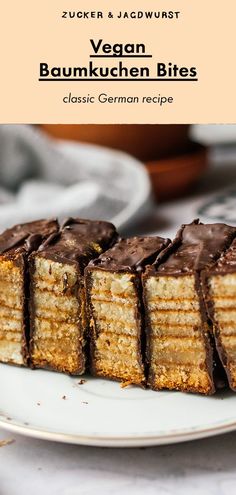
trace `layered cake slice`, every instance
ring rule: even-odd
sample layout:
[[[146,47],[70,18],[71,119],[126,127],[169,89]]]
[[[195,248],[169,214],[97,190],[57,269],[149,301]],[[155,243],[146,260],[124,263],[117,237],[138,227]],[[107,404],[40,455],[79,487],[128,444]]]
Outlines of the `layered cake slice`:
[[[147,319],[147,359],[149,363],[149,374],[148,381],[151,388],[156,389],[172,389],[210,394],[214,392],[212,330],[207,316],[201,280],[201,274],[202,270],[212,265],[229,246],[236,232],[235,228],[220,224],[204,225],[195,220],[192,224],[183,226],[174,241],[146,272],[143,278],[144,296]]]
[[[57,238],[42,245],[39,250],[30,257],[30,315],[31,337],[30,345],[31,363],[33,367],[45,368],[75,374],[83,374],[85,367],[85,351],[84,353],[86,323],[84,277],[84,268],[90,260],[100,255],[102,251],[114,243],[117,237],[116,231],[113,225],[107,222],[72,219],[68,219],[64,224]]]
[[[213,323],[213,327],[217,350],[227,375],[230,387],[236,391],[236,239],[234,239],[228,250],[221,256],[217,262],[203,277],[203,282],[205,286],[206,300],[210,316]]]
[[[28,351],[27,347],[29,330],[28,327],[27,309],[28,287],[28,264],[27,262],[29,254],[39,246],[43,240],[54,234],[58,229],[58,225],[56,221],[52,220],[43,220],[14,226],[13,228],[7,230],[0,235],[0,337],[0,362],[9,363],[19,365],[27,365]]]
[[[141,385],[145,383],[145,377],[142,345],[144,336],[143,327],[143,313],[141,289],[141,272],[148,263],[152,263],[160,251],[165,248],[170,241],[157,237],[135,238],[121,240],[89,265],[86,269],[86,282],[87,302],[90,324],[91,350],[91,372],[95,375],[120,380],[124,382]]]

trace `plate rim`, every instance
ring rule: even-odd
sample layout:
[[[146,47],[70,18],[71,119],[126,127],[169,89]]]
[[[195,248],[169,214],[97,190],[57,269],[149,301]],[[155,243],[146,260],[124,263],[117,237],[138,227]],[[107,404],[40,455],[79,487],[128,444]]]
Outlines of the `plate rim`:
[[[206,438],[227,433],[236,430],[236,419],[232,421],[231,419],[222,423],[222,422],[215,423],[213,427],[206,427],[188,428],[179,432],[167,434],[166,433],[162,434],[138,435],[113,436],[69,434],[70,433],[52,432],[43,429],[26,426],[19,423],[7,421],[3,419],[0,419],[0,427],[8,431],[28,437],[42,440],[87,446],[102,447],[115,447],[113,448],[125,447],[129,448],[136,447],[143,447],[173,444]]]

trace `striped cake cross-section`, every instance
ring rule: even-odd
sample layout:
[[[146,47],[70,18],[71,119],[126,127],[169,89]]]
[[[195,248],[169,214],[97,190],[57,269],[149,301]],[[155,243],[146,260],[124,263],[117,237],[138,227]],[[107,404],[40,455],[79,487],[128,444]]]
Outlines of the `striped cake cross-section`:
[[[217,350],[227,375],[230,387],[236,392],[236,239],[234,239],[228,250],[222,255],[214,266],[203,275],[203,283],[205,287],[206,298],[209,314],[213,323],[214,334]]]
[[[75,219],[69,218],[63,225],[57,236],[49,242],[45,242],[37,252],[33,253],[30,259],[30,325],[31,329],[30,350],[31,367],[50,369],[76,375],[84,373],[86,361],[85,357],[86,329],[87,324],[85,306],[84,270],[88,262],[97,257],[106,249],[112,245],[118,237],[115,228],[110,222]]]
[[[121,240],[97,259],[89,264],[86,270],[86,282],[87,302],[90,324],[91,354],[91,372],[95,375],[119,380],[123,382],[141,385],[145,385],[145,370],[143,356],[144,337],[141,274],[146,265],[152,263],[161,250],[165,248],[170,241],[157,237],[136,237]]]
[[[28,364],[28,339],[29,335],[27,302],[28,298],[28,257],[30,253],[38,248],[42,241],[55,233],[58,229],[57,221],[53,220],[40,220],[34,222],[17,225],[3,232],[0,236],[0,338],[0,360],[1,362],[24,366]]]
[[[143,277],[144,299],[146,311],[147,331],[147,360],[149,364],[149,370],[148,383],[152,389],[172,389],[210,394],[214,393],[215,389],[213,372],[214,368],[213,356],[214,350],[214,344],[211,325],[207,314],[201,277],[202,271],[207,268],[212,266],[222,253],[229,247],[236,232],[236,228],[221,224],[213,224],[205,225],[196,220],[191,225],[185,225],[181,228],[172,244],[159,256],[154,264],[148,268]]]

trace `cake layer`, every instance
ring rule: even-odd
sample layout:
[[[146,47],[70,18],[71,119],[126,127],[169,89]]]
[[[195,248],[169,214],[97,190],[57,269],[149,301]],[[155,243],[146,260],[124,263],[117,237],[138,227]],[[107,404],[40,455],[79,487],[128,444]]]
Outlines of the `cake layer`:
[[[185,338],[169,337],[167,340],[165,337],[157,339],[153,342],[152,349],[152,360],[157,364],[169,364],[176,363],[180,365],[182,364],[195,365],[204,365],[205,359],[205,350],[204,343],[198,338]]]
[[[29,331],[27,323],[27,312],[26,297],[28,293],[27,280],[26,281],[28,257],[32,250],[37,249],[41,242],[58,230],[57,222],[53,220],[49,221],[43,220],[15,226],[7,230],[0,235],[0,361],[21,365],[26,365],[28,358],[28,337]]]
[[[136,336],[130,336],[122,334],[117,335],[113,333],[100,332],[96,342],[96,350],[95,352],[96,356],[100,357],[104,354],[118,355],[122,360],[122,357],[127,358],[132,355],[134,356],[137,352],[137,341]]]
[[[236,390],[236,301],[236,239],[234,239],[231,245],[226,252],[222,253],[222,255],[214,266],[204,274],[204,278],[206,294],[206,298],[209,314],[213,322],[214,334],[218,351],[223,365],[226,371],[231,388]]]
[[[190,390],[195,392],[194,385],[200,383],[196,378],[196,367],[206,367],[205,362],[206,358],[205,343],[202,334],[202,327],[200,307],[199,301],[195,287],[195,280],[193,275],[189,275],[183,276],[178,279],[170,276],[166,277],[166,291],[162,299],[163,276],[156,275],[148,278],[145,285],[145,294],[149,320],[149,348],[150,362],[149,379],[153,388],[175,388],[174,381],[174,377],[176,377],[176,389],[181,389],[182,382],[182,390],[187,390],[188,385]],[[167,309],[162,308],[169,305],[169,294],[171,293],[176,296],[171,299],[171,307]],[[208,376],[208,382],[204,377],[204,382],[210,388],[210,381]],[[191,309],[186,309],[186,304],[188,305],[191,300]],[[174,365],[178,369],[175,375],[174,371]],[[174,292],[177,287],[180,292]],[[177,279],[179,283],[175,284]]]
[[[133,362],[127,361],[122,361],[117,359],[117,355],[108,360],[104,356],[101,360],[97,359],[96,362],[96,375],[102,377],[111,379],[120,380],[125,383],[130,384],[140,385],[143,380],[143,373],[140,369],[140,366],[137,362],[136,367]]]
[[[6,339],[4,340],[0,340],[0,361],[3,363],[13,364],[21,366],[25,364],[24,360],[22,356],[22,337],[20,333],[20,340],[18,341],[10,341]]]
[[[76,372],[80,366],[79,360],[83,359],[79,354],[79,349],[80,343],[83,339],[83,331],[78,322],[80,315],[80,303],[77,292],[77,270],[75,265],[64,264],[44,259],[43,265],[38,259],[37,255],[34,256],[36,268],[31,280],[34,284],[34,325],[33,344],[31,354],[31,359],[34,366],[42,366],[54,369],[54,367],[59,371]],[[57,284],[57,291],[52,291],[44,292],[38,286],[38,281],[43,279],[45,273],[50,275],[49,272],[57,274],[61,281],[65,276],[67,280],[67,287],[66,292],[63,285]],[[45,312],[49,318],[45,319]]]
[[[31,362],[32,366],[52,369],[73,374],[82,374],[85,369],[85,358],[86,328],[87,324],[85,310],[84,269],[88,262],[96,257],[107,247],[114,242],[117,236],[114,226],[107,222],[100,222],[77,219],[68,219],[63,225],[59,235],[50,242],[45,243],[31,258],[30,262],[31,284],[31,296],[30,300],[31,312]]]
[[[209,388],[209,376],[207,372],[199,368],[199,366],[193,367],[195,366],[179,365],[177,364],[165,366],[166,365],[159,365],[154,363],[151,371],[152,375],[151,377],[152,387],[155,390],[167,389],[172,390],[178,390],[188,392],[196,392],[205,394],[207,389]]]
[[[86,268],[87,303],[90,319],[91,359],[91,369],[94,374],[141,385],[145,383],[145,378],[143,354],[144,335],[143,328],[143,313],[140,274],[147,263],[153,261],[160,251],[166,247],[169,241],[159,238],[136,238],[120,240],[115,246],[103,254]]]
[[[143,278],[144,295],[147,317],[147,359],[149,363],[149,385],[155,389],[168,388],[209,394],[214,392],[213,371],[213,353],[211,333],[205,307],[201,278],[202,270],[213,265],[223,251],[227,250],[236,232],[235,228],[220,224],[204,225],[195,220],[193,223],[182,227],[172,244],[159,256],[154,264],[146,272]]]

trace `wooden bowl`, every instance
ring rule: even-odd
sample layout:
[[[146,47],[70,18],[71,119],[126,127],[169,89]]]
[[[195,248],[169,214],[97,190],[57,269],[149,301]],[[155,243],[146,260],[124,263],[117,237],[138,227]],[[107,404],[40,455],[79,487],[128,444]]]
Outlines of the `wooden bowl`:
[[[183,153],[189,145],[188,134],[188,125],[127,125],[123,124],[119,125],[51,125],[46,124],[41,126],[47,133],[54,137],[64,139],[74,140],[89,143],[97,144],[108,147],[122,150],[134,156],[142,161],[148,161],[173,155]]]
[[[207,148],[199,145],[193,145],[193,149],[187,153],[182,155],[178,155],[173,157],[159,160],[149,161],[146,164],[152,182],[154,194],[158,201],[162,201],[174,198],[186,193],[203,174],[208,164],[207,153]]]

